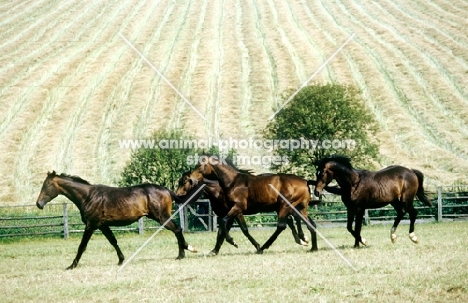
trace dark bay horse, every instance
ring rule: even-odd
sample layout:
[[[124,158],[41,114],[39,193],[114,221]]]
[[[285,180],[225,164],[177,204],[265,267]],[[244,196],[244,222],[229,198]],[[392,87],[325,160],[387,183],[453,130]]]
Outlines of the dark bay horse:
[[[217,180],[211,180],[203,178],[202,182],[205,186],[203,190],[203,193],[210,203],[212,210],[219,218],[223,218],[228,214],[230,207],[227,202],[222,188]],[[194,185],[190,177],[190,172],[185,172],[179,180],[179,185],[175,193],[180,197],[190,196],[198,187]],[[296,243],[300,245],[306,246],[308,245],[308,241],[303,232],[300,222],[300,218],[294,217],[297,225],[297,230],[296,230],[292,216],[288,216],[287,223],[291,230]],[[217,255],[225,239],[225,235],[220,227],[217,233],[216,243],[214,249],[210,251],[209,255],[213,256]],[[235,219],[239,224],[239,227],[244,219],[243,215],[238,215]],[[233,220],[227,223],[226,227],[229,231],[232,226]],[[253,214],[248,208],[245,213],[246,215]],[[193,200],[198,199],[202,192],[200,192]],[[260,246],[257,242],[257,245],[253,244],[257,250]],[[249,239],[254,239],[249,235],[245,235]],[[243,230],[248,233],[247,229]]]
[[[126,226],[145,216],[162,224],[166,223],[165,227],[175,233],[178,242],[179,252],[177,259],[185,258],[185,249],[196,253],[195,248],[187,244],[182,233],[182,230],[174,221],[170,220],[173,199],[179,199],[176,195],[166,188],[152,184],[145,184],[120,188],[101,185],[93,185],[79,177],[62,174],[58,175],[54,171],[47,175],[36,203],[37,207],[41,209],[50,201],[59,195],[63,195],[75,204],[80,212],[82,220],[85,225],[85,230],[75,258],[72,263],[67,269],[75,269],[94,231],[100,229],[116,251],[119,259],[119,266],[123,263],[124,257],[111,230],[109,226]]]
[[[234,219],[238,219],[242,231],[245,235],[257,249],[257,253],[261,253],[271,245],[286,227],[288,215],[298,216],[290,206],[288,202],[284,201],[276,191],[271,188],[271,185],[288,200],[305,218],[309,223],[308,228],[311,233],[312,251],[317,251],[316,233],[314,229],[315,223],[308,215],[308,207],[311,200],[310,190],[306,180],[295,175],[281,174],[254,175],[241,172],[226,160],[215,156],[200,156],[199,163],[191,173],[190,178],[195,185],[199,184],[204,179],[217,180],[224,193],[229,210],[220,222],[220,226],[227,242],[237,247],[237,245],[229,233],[229,229]],[[249,235],[243,215],[249,213],[272,212],[276,212],[278,216],[277,229],[262,247]]]
[[[324,157],[317,162],[317,182],[314,193],[318,196],[321,194],[323,188],[330,183],[333,179],[337,182],[341,189],[335,192],[341,194],[341,198],[347,208],[347,229],[352,234],[355,239],[355,247],[359,247],[359,243],[366,245],[366,240],[360,235],[365,209],[378,208],[391,204],[397,213],[397,216],[391,229],[390,237],[393,243],[396,241],[396,228],[407,211],[410,218],[409,238],[415,243],[419,243],[414,231],[414,225],[417,215],[417,210],[414,208],[413,201],[416,195],[421,202],[432,208],[432,204],[425,194],[423,186],[424,175],[419,171],[414,169],[410,169],[400,166],[394,165],[375,172],[364,170],[357,170],[352,167],[349,158],[341,156]],[[356,222],[354,231],[352,228],[354,217]]]

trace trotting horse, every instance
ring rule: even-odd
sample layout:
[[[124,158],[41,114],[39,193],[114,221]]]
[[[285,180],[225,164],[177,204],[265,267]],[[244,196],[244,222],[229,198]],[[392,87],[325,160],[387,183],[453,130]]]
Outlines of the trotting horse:
[[[230,207],[226,215],[222,218],[220,226],[227,242],[237,247],[236,243],[228,232],[234,218],[238,218],[241,229],[244,234],[257,249],[257,253],[261,253],[271,245],[286,227],[288,215],[298,216],[290,206],[290,202],[303,215],[308,222],[307,226],[311,234],[312,251],[318,250],[315,229],[315,223],[308,215],[308,207],[311,200],[310,190],[306,180],[297,176],[284,174],[253,175],[241,172],[224,159],[213,156],[204,155],[199,158],[199,163],[191,173],[190,178],[195,185],[201,182],[205,178],[218,181],[224,193]],[[247,226],[243,217],[247,210],[251,213],[269,212],[275,211],[278,216],[277,229],[262,247],[248,234]],[[288,201],[282,199],[278,192],[282,194]]]
[[[203,192],[210,202],[211,207],[213,211],[218,217],[223,218],[228,214],[230,208],[227,202],[223,191],[217,180],[211,180],[203,178],[202,182],[205,186]],[[194,185],[194,184],[190,178],[190,172],[185,172],[179,180],[179,185],[175,193],[181,198],[189,195],[199,187]],[[300,218],[294,217],[297,225],[297,230],[296,230],[292,216],[288,216],[287,223],[291,230],[296,243],[304,246],[308,246],[308,241],[303,232],[300,222]],[[220,227],[217,234],[216,243],[214,249],[210,251],[209,255],[213,257],[217,255],[225,239],[225,235]],[[244,217],[239,215],[234,219],[240,224]],[[227,223],[226,227],[229,231],[232,226],[233,220]],[[248,215],[253,214],[248,208],[244,214]],[[196,200],[203,193],[201,192],[192,200]],[[251,235],[245,236],[250,239]],[[257,245],[255,249],[259,249]],[[246,229],[245,232],[249,233]]]
[[[355,170],[352,166],[349,158],[335,155],[335,156],[323,158],[317,162],[317,183],[314,192],[316,196],[320,195],[324,186],[328,185],[334,178],[342,190],[340,190],[342,200],[347,208],[347,229],[352,234],[355,239],[355,247],[359,247],[359,242],[366,246],[367,242],[360,234],[365,209],[378,208],[391,204],[397,213],[396,218],[390,232],[391,240],[394,244],[397,238],[395,233],[398,225],[407,211],[410,218],[409,238],[415,243],[418,243],[418,239],[414,232],[414,226],[418,211],[414,208],[413,201],[416,195],[421,202],[432,208],[432,204],[425,194],[423,186],[424,175],[419,171],[414,169],[410,169],[400,166],[394,165],[375,172],[364,170]],[[353,221],[356,217],[355,230],[352,229]]]
[[[177,259],[185,258],[185,249],[195,253],[197,249],[186,243],[181,229],[174,221],[170,220],[173,198],[178,199],[174,193],[163,187],[152,184],[145,184],[120,188],[101,185],[93,185],[79,177],[63,174],[57,175],[54,171],[47,175],[36,203],[37,207],[41,209],[50,201],[59,195],[64,195],[76,205],[80,212],[82,220],[85,225],[85,230],[75,258],[72,263],[67,269],[75,269],[94,231],[100,229],[116,251],[119,259],[119,266],[123,263],[124,257],[111,230],[109,226],[126,226],[145,216],[165,225],[166,228],[174,232],[178,242],[179,252]]]

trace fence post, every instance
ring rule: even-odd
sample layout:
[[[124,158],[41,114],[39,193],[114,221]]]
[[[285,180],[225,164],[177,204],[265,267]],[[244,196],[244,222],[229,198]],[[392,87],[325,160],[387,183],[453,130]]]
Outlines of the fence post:
[[[442,187],[440,186],[439,185],[438,190],[437,209],[438,213],[437,216],[437,220],[438,222],[442,222],[443,219],[442,214]]]
[[[138,231],[139,235],[143,235],[144,233],[144,224],[143,217],[141,217],[138,221]]]
[[[216,214],[212,214],[213,222],[213,231],[216,231],[216,233],[218,229],[218,225],[217,221],[218,217]]]
[[[213,214],[211,204],[208,200],[207,204],[208,202],[208,231],[213,231],[213,222],[212,217],[213,219]]]
[[[63,203],[63,225],[64,239],[68,239],[69,237],[69,233],[68,216],[68,205],[67,203]]]
[[[179,213],[180,225],[184,233],[188,231],[187,216],[187,212],[186,208],[183,208]],[[179,209],[183,206],[182,205],[178,205]]]
[[[366,226],[371,224],[370,223],[369,213],[368,209],[365,209],[364,219],[364,223]]]

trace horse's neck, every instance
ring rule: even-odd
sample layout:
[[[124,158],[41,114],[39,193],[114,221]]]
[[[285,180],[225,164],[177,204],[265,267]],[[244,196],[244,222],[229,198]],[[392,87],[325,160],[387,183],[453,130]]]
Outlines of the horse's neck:
[[[218,181],[219,181],[221,187],[228,188],[231,186],[239,172],[232,167],[224,164],[220,164],[222,165],[214,165],[213,167],[216,173]]]
[[[59,178],[58,184],[61,188],[61,194],[68,198],[71,201],[79,208],[80,208],[87,198],[92,185],[82,183],[67,179]]]
[[[338,165],[337,164],[334,168],[334,172],[335,178],[340,187],[346,191],[346,190],[350,189],[355,186],[358,181],[359,183],[359,176],[358,172],[352,169],[350,169],[346,167]]]

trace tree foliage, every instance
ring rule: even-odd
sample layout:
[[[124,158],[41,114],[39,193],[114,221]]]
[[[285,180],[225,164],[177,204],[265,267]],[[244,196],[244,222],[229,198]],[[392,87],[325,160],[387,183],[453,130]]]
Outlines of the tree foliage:
[[[133,149],[130,160],[124,168],[121,174],[119,184],[121,186],[127,186],[145,183],[152,183],[160,185],[170,189],[175,189],[178,185],[178,181],[183,173],[194,168],[195,164],[194,157],[205,153],[215,154],[219,151],[215,148],[209,148],[205,150],[195,145],[185,148],[179,144],[176,148],[169,145],[170,141],[177,142],[184,140],[192,140],[194,139],[186,135],[180,130],[166,132],[162,131],[154,133],[148,140],[154,140],[154,147]],[[159,147],[161,142],[165,143],[163,148]]]
[[[301,148],[292,149],[276,147],[274,153],[280,156],[287,156],[290,161],[272,167],[278,171],[296,173],[308,177],[315,172],[314,162],[324,156],[336,153],[352,157],[353,165],[364,168],[373,168],[373,161],[378,158],[378,147],[374,138],[377,129],[375,121],[371,115],[365,108],[359,93],[356,87],[336,84],[328,84],[324,85],[316,84],[302,89],[275,117],[267,126],[263,137],[270,140],[300,140]],[[290,96],[293,92],[286,92],[285,96]],[[309,140],[309,146],[305,145],[305,140]]]

